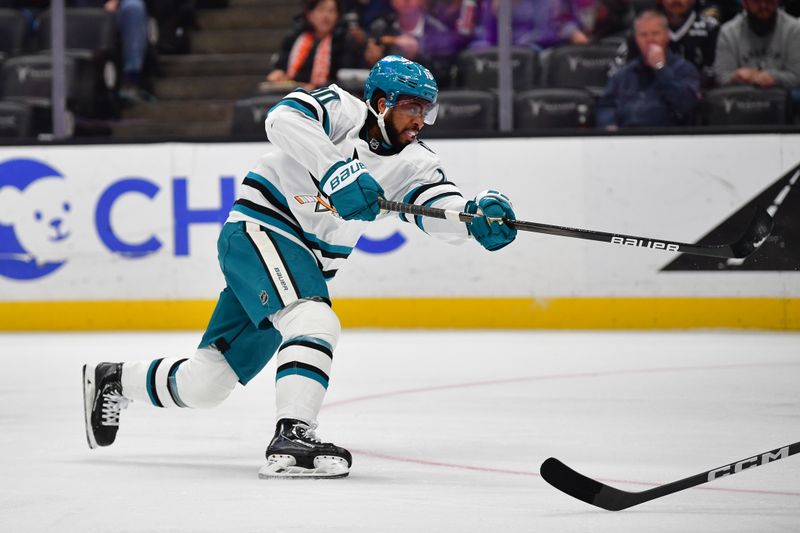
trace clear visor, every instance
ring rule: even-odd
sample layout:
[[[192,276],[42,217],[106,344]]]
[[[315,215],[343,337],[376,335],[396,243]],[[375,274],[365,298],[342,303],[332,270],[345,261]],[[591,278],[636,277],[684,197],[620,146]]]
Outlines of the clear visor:
[[[394,105],[393,109],[398,112],[414,118],[422,117],[425,124],[432,125],[435,121],[438,111],[438,103],[432,103],[423,99],[411,98],[400,100]]]

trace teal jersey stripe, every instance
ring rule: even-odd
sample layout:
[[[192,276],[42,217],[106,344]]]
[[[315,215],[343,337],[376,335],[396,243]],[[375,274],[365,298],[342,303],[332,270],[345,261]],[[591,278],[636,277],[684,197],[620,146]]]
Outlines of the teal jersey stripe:
[[[282,105],[287,106],[295,110],[300,112],[314,121],[318,121],[318,118],[308,109],[302,105],[292,100],[283,99],[271,109],[274,109]]]
[[[151,387],[151,383],[153,382],[153,374],[160,359],[155,359],[149,366],[146,378],[146,389],[151,402],[154,406],[161,407],[157,401],[153,391]]]
[[[318,374],[314,372],[301,368],[289,368],[281,371],[276,374],[276,381],[284,377],[291,375],[300,375],[318,382],[326,389],[328,388],[328,382],[325,378]]]
[[[252,171],[249,171],[246,177],[250,178],[258,182],[268,189],[277,200],[285,207],[289,207],[288,203],[284,195],[269,181],[264,177]]]
[[[336,254],[343,254],[348,255],[353,252],[353,247],[338,245],[331,244],[321,240],[315,235],[304,231],[304,235],[307,240],[319,246],[320,249],[324,251]]]

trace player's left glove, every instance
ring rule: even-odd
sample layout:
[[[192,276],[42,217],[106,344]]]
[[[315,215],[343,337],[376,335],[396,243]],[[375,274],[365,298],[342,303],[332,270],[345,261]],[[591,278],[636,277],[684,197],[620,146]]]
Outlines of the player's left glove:
[[[370,221],[375,220],[380,211],[378,200],[384,193],[383,189],[368,172],[362,161],[349,159],[338,162],[331,167],[320,182],[320,188],[330,199],[338,214],[345,220],[357,220]]]
[[[509,198],[497,191],[487,190],[476,195],[475,199],[467,202],[466,207],[466,213],[481,215],[472,219],[468,226],[469,232],[483,247],[490,251],[497,251],[510,243],[516,238],[517,230],[505,223],[500,219],[505,218],[515,219],[513,208]]]

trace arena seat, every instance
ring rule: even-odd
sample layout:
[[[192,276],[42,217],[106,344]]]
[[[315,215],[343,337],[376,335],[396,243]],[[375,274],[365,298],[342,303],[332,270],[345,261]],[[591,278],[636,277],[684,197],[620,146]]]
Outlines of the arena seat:
[[[108,117],[115,115],[119,108],[115,92],[119,82],[118,75],[117,33],[114,15],[101,8],[67,8],[65,12],[65,55],[74,60],[82,78],[86,75],[92,82],[85,85],[91,88],[90,105],[80,105],[74,110],[82,115]],[[42,14],[39,47],[42,53],[48,53],[51,48],[51,16],[49,11]]]
[[[780,125],[790,123],[791,119],[791,106],[789,92],[781,88],[761,89],[743,85],[739,86],[722,87],[708,91],[705,96],[700,108],[701,120],[704,125],[721,126],[764,125]]]
[[[0,64],[9,57],[22,53],[25,31],[25,19],[20,11],[11,9],[0,9]]]
[[[234,105],[231,134],[238,137],[253,138],[264,139],[265,135],[264,123],[268,110],[279,102],[285,94],[276,92],[249,98],[237,100]]]
[[[495,131],[497,108],[496,96],[492,92],[471,90],[452,90],[440,92],[438,98],[439,107],[436,122],[432,127],[437,132],[490,132]]]
[[[37,133],[50,131],[52,122],[51,90],[52,86],[52,63],[51,56],[47,55],[36,54],[15,57],[6,61],[0,69],[0,93],[4,100],[20,102],[29,105],[33,109],[34,123],[34,129]],[[74,60],[68,57],[65,60],[65,74],[66,104],[68,109],[74,108],[75,102],[82,99],[85,103],[89,96],[85,82],[79,78],[79,73]]]
[[[33,110],[31,106],[23,102],[7,101],[0,100],[0,139],[28,138],[34,136],[33,119]]]
[[[514,104],[515,116],[515,130],[547,129],[554,128],[588,128],[594,126],[595,104],[595,97],[588,91],[584,89],[561,89],[544,88],[530,90],[516,95]]]
[[[468,50],[461,53],[457,59],[458,71],[458,85],[463,88],[473,90],[487,90],[496,89],[498,84],[498,49],[496,47],[480,50]],[[514,90],[519,91],[534,87],[538,81],[540,68],[538,54],[530,49],[522,47],[513,47],[511,51],[512,73],[512,82]]]
[[[610,71],[614,64],[617,53],[617,46],[610,44],[599,44],[595,45],[571,45],[561,46],[550,50],[544,62],[543,77],[543,86],[554,88],[581,88],[590,90],[595,95],[601,94],[608,80]]]

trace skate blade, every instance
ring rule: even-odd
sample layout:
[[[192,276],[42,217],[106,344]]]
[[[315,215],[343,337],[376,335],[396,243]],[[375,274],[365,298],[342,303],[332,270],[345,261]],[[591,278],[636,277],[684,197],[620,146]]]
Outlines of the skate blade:
[[[349,473],[347,461],[340,457],[330,456],[319,456],[314,459],[314,468],[307,468],[296,466],[294,457],[287,455],[270,455],[266,464],[260,469],[258,475],[260,479],[331,479],[347,477]]]
[[[84,399],[85,429],[87,441],[90,449],[94,449],[98,447],[91,428],[91,414],[96,390],[95,385],[95,375],[94,366],[90,367],[86,363],[83,367],[83,385]]]

